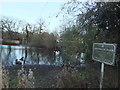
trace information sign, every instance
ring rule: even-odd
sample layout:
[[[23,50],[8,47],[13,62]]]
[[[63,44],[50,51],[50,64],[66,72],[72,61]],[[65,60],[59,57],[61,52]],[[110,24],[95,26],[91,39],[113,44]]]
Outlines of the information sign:
[[[109,65],[114,65],[115,61],[115,56],[116,48],[116,44],[112,44],[100,43],[94,43],[93,46],[93,50],[92,59]]]

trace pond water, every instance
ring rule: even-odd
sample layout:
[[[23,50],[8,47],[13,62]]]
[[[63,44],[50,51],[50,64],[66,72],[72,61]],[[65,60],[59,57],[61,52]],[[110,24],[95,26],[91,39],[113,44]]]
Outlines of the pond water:
[[[54,51],[46,49],[37,48],[33,47],[19,46],[4,45],[0,45],[0,57],[2,60],[2,65],[15,65],[15,60],[18,59],[20,61],[19,59],[22,57],[24,57],[25,62],[25,64],[38,64],[53,65],[61,65],[63,61],[61,57],[59,52]],[[22,65],[24,62],[22,61],[21,61]]]

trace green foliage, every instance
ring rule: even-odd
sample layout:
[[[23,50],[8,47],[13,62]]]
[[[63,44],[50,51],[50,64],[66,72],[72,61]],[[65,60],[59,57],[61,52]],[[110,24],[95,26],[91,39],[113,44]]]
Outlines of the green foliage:
[[[80,41],[80,39],[78,39],[78,34],[77,30],[73,27],[72,29],[68,28],[67,27],[67,31],[62,34],[61,37],[60,44],[62,48],[61,53],[63,57],[63,59],[70,63],[75,63],[77,61],[76,54],[79,53],[80,45],[79,47]]]
[[[120,45],[120,43],[118,39],[118,35],[120,27],[119,28],[120,20],[119,15],[120,6],[120,2],[111,3],[107,2],[92,3],[88,2],[81,3],[76,1],[73,1],[66,4],[65,5],[63,9],[64,10],[66,10],[67,14],[73,15],[74,13],[74,20],[77,16],[76,23],[73,25],[68,25],[73,27],[69,27],[65,28],[61,35],[61,39],[60,41],[62,49],[62,55],[64,59],[64,60],[69,61],[76,61],[75,57],[81,53],[82,52],[86,53],[88,59],[91,59],[92,53],[92,49],[93,43],[107,42],[112,43],[116,43]]]
[[[88,80],[86,79],[90,78],[86,72],[80,72],[80,76],[81,76],[83,80]]]
[[[60,46],[61,44],[62,49],[61,51],[63,59],[66,61],[69,61],[73,63],[74,61],[74,63],[78,63],[79,61],[80,53],[81,53],[83,52],[91,55],[92,47],[94,40],[95,42],[94,38],[94,34],[95,32],[94,28],[90,27],[92,26],[87,26],[87,27],[86,31],[85,29],[81,27],[76,25],[74,28],[74,26],[71,28],[67,28],[66,31],[64,31],[61,35]]]
[[[18,82],[17,78],[15,78],[11,80],[9,85],[10,86],[8,87],[17,88]]]

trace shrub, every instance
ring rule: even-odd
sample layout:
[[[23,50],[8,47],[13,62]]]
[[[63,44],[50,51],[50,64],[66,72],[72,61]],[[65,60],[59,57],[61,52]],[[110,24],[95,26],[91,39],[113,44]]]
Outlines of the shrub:
[[[86,88],[86,85],[83,79],[79,76],[78,75],[77,73],[79,72],[75,69],[68,67],[64,66],[66,67],[63,67],[62,71],[61,71],[59,79],[57,83],[57,88]]]

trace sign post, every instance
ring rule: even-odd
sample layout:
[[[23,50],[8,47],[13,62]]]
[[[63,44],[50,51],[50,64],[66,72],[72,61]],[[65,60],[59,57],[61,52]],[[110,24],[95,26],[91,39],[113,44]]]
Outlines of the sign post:
[[[115,56],[116,48],[117,44],[113,44],[101,43],[94,43],[93,46],[93,50],[92,59],[94,60],[103,63],[101,65],[101,69],[100,84],[100,90],[102,90],[103,86],[103,82],[104,68],[104,64],[113,65],[114,65],[115,61]]]
[[[100,84],[100,90],[102,90],[103,81],[104,69],[104,63],[102,63],[101,66],[101,71]]]

